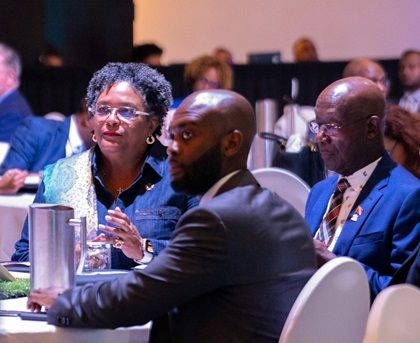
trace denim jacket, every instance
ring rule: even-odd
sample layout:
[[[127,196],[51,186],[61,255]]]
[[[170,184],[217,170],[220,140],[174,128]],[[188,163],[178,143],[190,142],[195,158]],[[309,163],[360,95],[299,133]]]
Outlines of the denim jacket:
[[[152,244],[154,255],[156,255],[165,248],[169,241],[172,233],[180,216],[189,209],[198,205],[198,198],[175,192],[171,187],[165,148],[159,142],[155,142],[151,148],[140,174],[130,187],[125,190],[115,199],[106,189],[99,173],[98,156],[101,152],[97,146],[92,157],[92,173],[94,177],[94,185],[97,201],[98,224],[108,225],[105,219],[108,210],[118,207],[126,214],[137,228],[142,238],[148,238]],[[29,257],[28,223],[26,219],[22,232],[21,238],[15,245],[16,250],[12,257],[13,261],[27,261]],[[121,250],[112,248],[112,268],[121,269],[128,269],[137,265],[133,260],[125,256]],[[44,191],[46,187],[42,181],[37,192],[34,203],[45,203]]]

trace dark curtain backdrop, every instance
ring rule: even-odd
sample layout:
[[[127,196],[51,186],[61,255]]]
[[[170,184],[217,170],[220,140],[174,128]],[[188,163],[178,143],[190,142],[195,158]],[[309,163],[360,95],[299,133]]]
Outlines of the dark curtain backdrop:
[[[293,64],[259,65],[234,65],[234,72],[235,79],[234,90],[245,96],[253,105],[257,99],[269,98],[276,99],[279,103],[280,109],[285,103],[285,97],[290,97],[292,78],[297,78],[299,82],[299,91],[296,103],[303,105],[314,105],[316,99],[320,92],[330,83],[340,78],[343,68],[347,62],[332,62]],[[40,115],[53,111],[58,111],[68,115],[74,111],[80,99],[84,96],[88,82],[92,75],[94,68],[85,68],[67,67],[58,69],[52,68],[27,68],[23,71],[21,88],[36,113]],[[184,64],[158,68],[172,85],[174,98],[185,96],[187,91],[183,82]],[[390,97],[394,99],[398,98],[400,94],[400,87],[398,83],[398,60],[382,60],[381,63],[387,72],[392,84]]]

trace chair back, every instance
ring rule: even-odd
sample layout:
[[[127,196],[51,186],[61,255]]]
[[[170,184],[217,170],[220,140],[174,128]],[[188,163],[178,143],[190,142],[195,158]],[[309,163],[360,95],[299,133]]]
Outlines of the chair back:
[[[296,175],[289,171],[284,169],[271,167],[273,168],[266,168],[256,169],[252,171],[253,174],[261,186],[269,189],[273,191],[288,202],[297,209],[299,213],[303,216],[305,211],[305,207],[310,188],[305,182]]]
[[[298,296],[289,314],[279,339],[279,343],[311,343],[315,342],[330,343],[349,343],[362,342],[367,321],[370,303],[369,287],[366,274],[360,263],[348,257],[337,257],[324,265],[313,275]]]
[[[415,286],[406,284],[392,285],[380,292],[373,303],[368,319],[364,343],[416,343],[420,342],[420,289]]]

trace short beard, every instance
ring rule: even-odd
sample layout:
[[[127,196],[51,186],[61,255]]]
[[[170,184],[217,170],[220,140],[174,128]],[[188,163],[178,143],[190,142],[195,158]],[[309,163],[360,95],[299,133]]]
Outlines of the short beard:
[[[171,185],[176,191],[185,193],[191,195],[202,195],[208,190],[221,178],[222,162],[222,154],[220,148],[220,141],[216,144],[195,161],[188,166],[184,165],[185,169],[185,174],[183,178],[178,180],[172,180]]]

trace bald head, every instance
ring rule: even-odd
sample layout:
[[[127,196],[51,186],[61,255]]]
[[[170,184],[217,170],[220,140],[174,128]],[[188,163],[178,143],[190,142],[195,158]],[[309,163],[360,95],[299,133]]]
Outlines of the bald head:
[[[385,97],[389,90],[389,86],[387,78],[385,71],[382,66],[378,63],[368,58],[357,58],[350,61],[346,66],[343,71],[343,76],[344,78],[357,76],[366,78],[376,83],[384,95]]]
[[[171,185],[177,190],[192,194],[203,194],[219,180],[226,175],[239,169],[245,169],[248,153],[256,130],[255,117],[252,107],[246,99],[235,92],[224,90],[207,90],[193,93],[185,99],[176,111],[169,126],[169,134],[171,142],[168,147],[169,162],[171,179]]]
[[[174,117],[185,112],[189,113],[193,113],[212,128],[213,132],[216,136],[236,130],[241,133],[243,142],[240,149],[241,155],[247,156],[256,131],[255,115],[251,104],[241,95],[232,91],[219,89],[196,92],[190,95],[184,100],[174,115]]]
[[[384,118],[385,101],[380,89],[375,83],[363,77],[349,77],[347,78],[341,79],[333,83],[323,90],[319,96],[316,103],[316,108],[323,106],[329,106],[334,105],[343,118],[349,117],[353,119],[356,119],[372,115]]]
[[[377,159],[384,154],[383,136],[382,131],[385,103],[384,97],[377,85],[368,79],[361,77],[349,77],[334,82],[321,92],[317,100],[315,110],[316,118],[319,128],[317,136],[322,157],[327,168],[343,175],[350,175]]]

